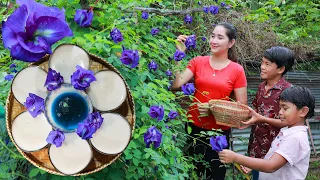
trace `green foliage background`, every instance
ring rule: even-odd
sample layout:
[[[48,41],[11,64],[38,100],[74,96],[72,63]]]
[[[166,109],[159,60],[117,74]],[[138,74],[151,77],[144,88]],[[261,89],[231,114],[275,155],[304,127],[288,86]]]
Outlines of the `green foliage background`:
[[[119,160],[108,167],[97,173],[83,177],[65,177],[64,179],[184,179],[195,178],[191,161],[193,157],[185,156],[183,152],[187,135],[184,130],[184,124],[186,120],[186,111],[176,102],[183,97],[181,91],[175,94],[167,90],[170,80],[165,74],[166,70],[184,69],[185,65],[191,58],[201,54],[208,54],[207,43],[201,40],[202,35],[207,37],[210,24],[217,21],[214,15],[197,12],[193,13],[193,24],[185,25],[183,21],[184,15],[174,15],[164,16],[151,14],[148,20],[141,19],[141,11],[135,11],[132,7],[154,7],[160,9],[173,9],[177,10],[191,8],[200,8],[204,5],[220,5],[220,0],[216,3],[210,0],[203,0],[201,6],[195,1],[144,0],[90,1],[82,1],[81,3],[94,7],[94,19],[90,28],[81,28],[73,20],[75,10],[82,8],[79,0],[45,0],[39,1],[49,6],[54,6],[65,9],[67,20],[75,36],[66,38],[55,44],[53,48],[63,43],[71,43],[79,45],[88,51],[103,58],[117,68],[125,78],[130,87],[133,96],[135,100],[137,121],[132,141]],[[287,1],[284,5],[283,1],[249,1],[232,0],[225,3],[232,5],[232,11],[244,12],[245,16],[240,18],[244,22],[249,21],[257,23],[270,23],[281,42],[288,43],[305,44],[318,41],[320,28],[319,17],[319,2],[305,0]],[[10,71],[9,65],[16,62],[18,71],[27,66],[26,62],[12,61],[9,51],[0,43],[0,117],[1,121],[0,144],[0,179],[61,179],[62,177],[49,174],[33,166],[22,157],[10,141],[5,128],[4,106],[11,83],[3,79]],[[181,65],[177,67],[174,62],[169,60],[175,52],[175,40],[178,34],[197,34],[197,48],[193,51],[188,52]],[[165,119],[170,110],[176,110],[180,115],[178,119],[166,123],[162,121],[158,122],[147,114],[151,105],[163,105],[165,110]],[[156,126],[163,134],[161,148],[146,148],[142,136],[151,125]],[[119,55],[122,51],[122,45],[128,49],[139,50],[140,60],[139,65],[136,69],[131,69],[120,62]],[[7,18],[16,7],[15,3],[10,1],[2,1],[0,12],[1,19]],[[110,38],[109,34],[113,27],[120,29],[125,40],[116,45]],[[149,71],[146,65],[153,60],[160,66],[157,71]],[[160,28],[160,34],[153,36],[149,33],[153,27]],[[10,9],[6,8],[8,2],[14,3],[14,7]],[[220,12],[229,13],[224,8]],[[315,53],[319,53],[319,49],[315,48]],[[236,175],[239,179],[244,178],[240,175]],[[228,178],[232,178],[232,174],[228,174]],[[175,135],[177,140],[172,140]],[[171,127],[166,129],[166,125]]]

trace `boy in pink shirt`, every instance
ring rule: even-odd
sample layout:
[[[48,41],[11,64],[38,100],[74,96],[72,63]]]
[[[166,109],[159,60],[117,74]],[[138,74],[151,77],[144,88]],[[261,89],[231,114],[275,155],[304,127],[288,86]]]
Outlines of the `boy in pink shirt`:
[[[247,157],[229,150],[224,150],[219,153],[219,158],[222,163],[237,163],[246,167],[260,171],[259,176],[259,180],[279,179],[286,180],[305,179],[308,171],[310,154],[310,149],[308,139],[307,128],[304,124],[306,119],[311,117],[314,115],[315,99],[310,90],[304,87],[293,86],[281,92],[280,99],[280,109],[279,114],[281,122],[286,127],[281,129],[279,133],[273,141],[269,150],[264,159]],[[250,109],[253,117],[261,122],[268,122],[269,118],[261,115]]]

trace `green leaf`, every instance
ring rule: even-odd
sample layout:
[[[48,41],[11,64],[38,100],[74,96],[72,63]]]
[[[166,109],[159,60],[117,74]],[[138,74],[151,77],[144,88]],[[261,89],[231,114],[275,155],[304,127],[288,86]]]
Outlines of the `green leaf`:
[[[137,166],[139,165],[139,160],[137,158],[133,158],[133,163],[136,167]]]
[[[192,131],[192,128],[189,126],[188,125],[187,130],[187,131],[189,135]]]
[[[30,178],[33,177],[37,176],[40,172],[38,168],[34,168],[30,171],[29,176]]]
[[[142,176],[144,176],[144,170],[140,167],[136,168],[138,169],[138,173]]]

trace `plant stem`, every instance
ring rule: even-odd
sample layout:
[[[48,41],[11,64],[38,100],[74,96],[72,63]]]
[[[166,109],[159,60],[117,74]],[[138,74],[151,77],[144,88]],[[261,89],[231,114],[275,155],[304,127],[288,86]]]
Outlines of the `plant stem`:
[[[2,140],[0,138],[0,143],[10,152],[16,157],[22,159],[24,158],[22,156],[17,154],[8,148]]]

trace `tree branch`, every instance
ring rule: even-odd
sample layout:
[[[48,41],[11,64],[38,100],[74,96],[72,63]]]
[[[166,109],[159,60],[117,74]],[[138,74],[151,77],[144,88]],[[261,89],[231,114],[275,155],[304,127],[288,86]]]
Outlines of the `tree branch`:
[[[185,15],[190,14],[194,12],[200,12],[204,10],[201,8],[191,8],[183,10],[174,10],[164,9],[148,8],[138,7],[134,7],[134,10],[129,10],[121,9],[125,12],[129,12],[127,13],[138,11],[144,11],[150,13],[154,13],[160,15],[166,16],[167,15]]]

